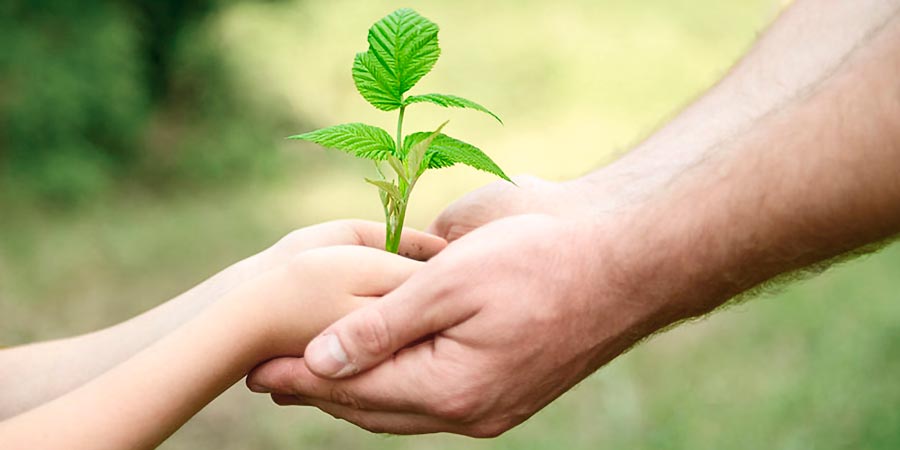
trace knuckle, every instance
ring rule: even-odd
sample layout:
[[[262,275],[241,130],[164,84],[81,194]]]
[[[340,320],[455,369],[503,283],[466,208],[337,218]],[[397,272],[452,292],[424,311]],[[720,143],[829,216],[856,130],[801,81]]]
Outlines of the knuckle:
[[[326,222],[303,228],[293,230],[285,235],[274,244],[273,247],[276,258],[281,258],[286,261],[299,252],[317,246],[317,241],[323,236],[329,236],[335,233],[340,236],[345,236],[351,240],[360,240],[359,229],[364,226],[367,222],[357,219],[344,219]]]
[[[448,226],[448,227],[443,237],[450,242],[454,241],[469,233],[477,227],[471,225],[461,224],[452,224]]]
[[[301,368],[301,364],[290,364],[281,378],[283,385],[283,389],[293,395],[301,395],[312,391],[310,386],[306,383],[307,378],[303,376],[304,372]]]
[[[275,243],[273,247],[276,251],[276,255],[284,260],[290,259],[290,256],[295,254],[303,248],[307,240],[307,235],[309,231],[305,229],[296,229],[287,234]]]
[[[389,327],[385,318],[382,312],[376,308],[367,308],[360,311],[359,321],[349,331],[351,341],[358,351],[360,355],[382,356],[392,351],[392,339]]]
[[[345,389],[338,387],[333,387],[330,391],[329,399],[333,403],[356,410],[363,410],[362,405],[358,398]]]
[[[359,219],[341,219],[330,221],[323,225],[335,229],[340,230],[342,235],[345,235],[353,241],[360,244],[363,240],[360,230],[365,226],[366,222]]]
[[[478,400],[478,396],[473,393],[464,390],[460,391],[451,395],[447,395],[443,400],[434,405],[434,415],[449,421],[460,423],[467,423],[475,421],[477,418],[480,405]]]

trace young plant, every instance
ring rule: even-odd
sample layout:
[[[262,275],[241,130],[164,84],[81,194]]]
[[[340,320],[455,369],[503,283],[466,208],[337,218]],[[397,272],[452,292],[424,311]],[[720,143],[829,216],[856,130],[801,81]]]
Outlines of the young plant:
[[[409,90],[433,68],[441,52],[438,43],[438,26],[408,7],[393,12],[375,23],[368,32],[368,51],[356,54],[352,70],[352,75],[357,89],[364,99],[381,111],[398,111],[396,138],[381,128],[361,123],[343,124],[289,137],[316,143],[326,147],[341,150],[361,158],[373,160],[379,177],[365,180],[378,188],[385,215],[386,229],[386,250],[397,253],[410,195],[417,181],[426,170],[447,167],[460,163],[491,173],[510,181],[504,172],[484,153],[476,147],[442,133],[446,121],[431,132],[417,132],[403,136],[403,122],[407,106],[418,103],[430,103],[445,107],[469,108],[486,113],[502,123],[499,117],[479,104],[458,96],[442,94],[406,95]],[[392,170],[394,176],[385,175]]]

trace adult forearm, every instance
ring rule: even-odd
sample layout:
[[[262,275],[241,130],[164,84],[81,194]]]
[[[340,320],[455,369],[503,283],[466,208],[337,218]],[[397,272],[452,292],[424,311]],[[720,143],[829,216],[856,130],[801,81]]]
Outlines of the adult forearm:
[[[652,293],[657,286],[666,297],[657,299],[672,321],[706,312],[735,295],[776,276],[828,259],[900,232],[900,82],[900,14],[894,14],[858,45],[833,72],[806,93],[758,120],[752,128],[738,135],[686,170],[665,189],[656,192],[631,212],[631,225],[646,237],[640,245],[641,273],[634,274],[646,281],[641,288]]]
[[[873,33],[880,29],[900,7],[900,2],[893,0],[798,0],[780,16],[739,63],[716,85],[631,151],[609,166],[595,172],[575,182],[589,186],[581,190],[602,198],[594,204],[603,209],[610,209],[640,201],[648,194],[666,186],[686,170],[751,128],[765,116],[785,107],[815,88],[826,79]]]

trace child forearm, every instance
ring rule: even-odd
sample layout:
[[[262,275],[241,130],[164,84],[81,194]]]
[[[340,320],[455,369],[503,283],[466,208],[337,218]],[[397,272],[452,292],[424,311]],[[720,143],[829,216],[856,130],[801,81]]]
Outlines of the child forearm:
[[[263,276],[234,291],[202,314],[125,362],[74,391],[42,406],[0,424],[0,440],[6,449],[127,449],[154,448],[209,402],[238,380],[258,363],[278,355],[301,354],[308,340],[329,322],[348,310],[351,306],[334,304],[324,310],[318,306],[307,314],[284,317],[293,329],[290,339],[284,339],[275,330],[282,329],[272,323],[272,308],[287,296],[296,296],[295,284],[286,270],[278,270]]]
[[[264,252],[233,265],[179,296],[129,320],[105,329],[83,335],[0,350],[0,420],[14,416],[66,393],[94,378],[125,360],[194,317],[217,299],[240,283],[257,274],[271,257]]]

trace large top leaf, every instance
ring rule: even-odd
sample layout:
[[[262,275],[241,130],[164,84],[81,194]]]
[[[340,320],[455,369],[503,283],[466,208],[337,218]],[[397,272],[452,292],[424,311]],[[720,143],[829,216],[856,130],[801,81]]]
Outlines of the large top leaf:
[[[438,26],[409,8],[402,8],[377,21],[370,29],[368,35],[369,48],[367,52],[358,54],[355,59],[352,72],[355,83],[361,95],[375,107],[387,111],[393,110],[402,106],[402,96],[433,68],[440,55],[440,49],[438,43]]]
[[[402,107],[402,98],[391,83],[388,75],[377,59],[369,51],[356,54],[352,70],[353,77],[358,90],[363,97],[371,104],[380,110],[389,111]]]

